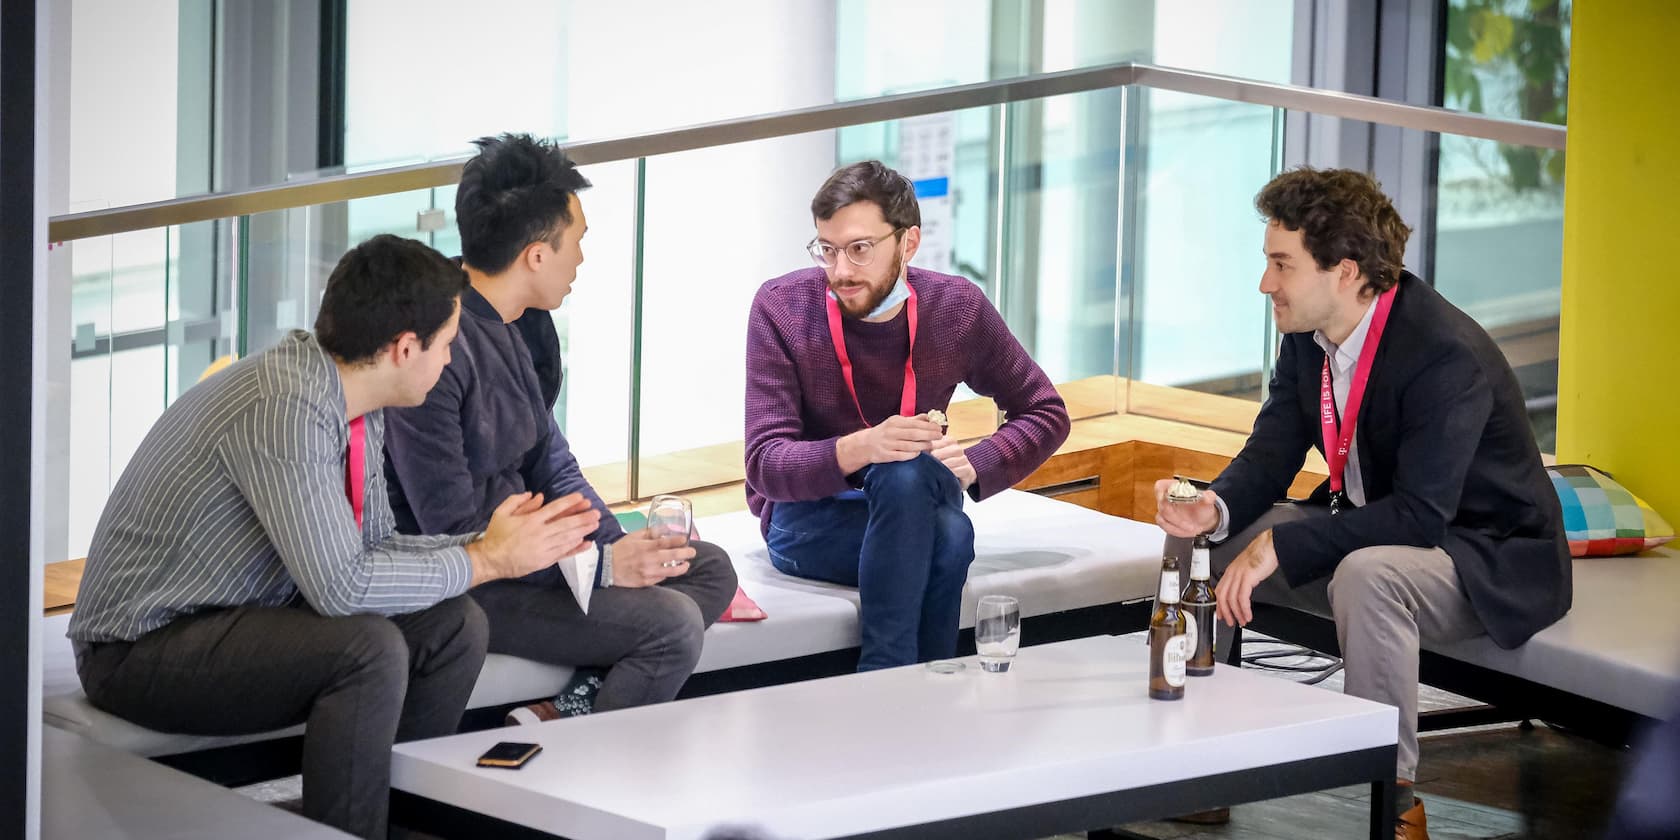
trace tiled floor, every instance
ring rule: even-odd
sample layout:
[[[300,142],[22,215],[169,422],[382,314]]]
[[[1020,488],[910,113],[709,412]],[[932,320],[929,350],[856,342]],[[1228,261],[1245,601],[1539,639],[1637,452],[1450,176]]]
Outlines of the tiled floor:
[[[1425,800],[1432,840],[1511,840],[1587,840],[1598,836],[1620,783],[1625,752],[1540,724],[1530,727],[1509,724],[1427,735],[1422,739],[1418,792]],[[1341,840],[1367,836],[1369,787],[1358,786],[1237,806],[1228,825],[1211,827],[1164,822],[1134,824],[1121,827],[1112,837],[1157,840]],[[294,809],[301,790],[295,777],[239,789],[254,798]],[[1467,705],[1469,701],[1424,686],[1419,705],[1425,710]],[[1319,683],[1326,690],[1341,690],[1340,673]],[[1281,678],[1305,678],[1302,674],[1276,673]],[[1071,840],[1078,835],[1066,835],[1052,840]]]
[[[1585,840],[1599,836],[1620,779],[1623,753],[1542,725],[1526,730],[1514,725],[1424,737],[1422,744],[1422,776],[1417,787],[1426,804],[1431,839],[1438,840],[1533,838],[1537,840]],[[1368,788],[1360,786],[1233,807],[1231,823],[1214,828],[1165,822],[1127,825],[1115,836],[1176,840],[1210,840],[1217,838],[1252,840],[1339,840],[1366,836]]]

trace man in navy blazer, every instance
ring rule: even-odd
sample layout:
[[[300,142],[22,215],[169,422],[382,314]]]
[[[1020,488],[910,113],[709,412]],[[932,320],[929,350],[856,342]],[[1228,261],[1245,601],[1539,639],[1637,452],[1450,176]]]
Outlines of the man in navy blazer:
[[[1559,501],[1544,470],[1517,380],[1499,348],[1477,323],[1400,265],[1410,231],[1374,180],[1359,171],[1298,169],[1278,175],[1255,198],[1266,225],[1262,284],[1283,337],[1266,401],[1243,450],[1194,504],[1167,502],[1168,479],[1158,483],[1159,524],[1175,539],[1211,534],[1220,619],[1233,626],[1249,623],[1254,598],[1333,617],[1345,663],[1345,692],[1400,708],[1398,838],[1427,837],[1421,802],[1410,793],[1417,766],[1418,651],[1421,642],[1442,643],[1485,634],[1503,648],[1516,647],[1569,611],[1571,568]],[[1324,454],[1333,476],[1304,502],[1279,504],[1312,447]]]

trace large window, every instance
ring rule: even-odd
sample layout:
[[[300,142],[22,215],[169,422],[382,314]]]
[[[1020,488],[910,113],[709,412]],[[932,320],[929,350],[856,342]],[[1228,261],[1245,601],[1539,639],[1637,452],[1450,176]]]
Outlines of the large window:
[[[1292,0],[809,0],[734,0],[697,6],[644,0],[608,3],[495,0],[477,4],[290,0],[248,6],[204,0],[73,0],[69,212],[464,155],[475,137],[509,130],[584,140],[893,93],[1132,59],[1287,82],[1291,56]],[[764,279],[805,265],[809,194],[836,164],[880,156],[939,189],[924,195],[929,244],[919,261],[980,283],[1058,383],[1085,388],[1089,413],[1124,407],[1119,382],[1131,377],[1198,388],[1254,368],[1251,273],[1240,266],[1260,234],[1245,208],[1273,153],[1268,110],[1169,96],[1138,97],[1123,135],[1121,90],[992,108],[652,158],[640,193],[633,161],[587,168],[597,186],[584,196],[592,227],[576,295],[556,315],[569,369],[557,414],[591,476],[609,497],[625,494],[632,446],[645,460],[640,492],[709,481],[693,473],[720,464],[738,478],[743,344],[750,295]],[[107,492],[156,416],[218,358],[263,349],[287,329],[310,326],[325,278],[344,248],[379,231],[414,237],[454,254],[453,189],[439,188],[75,242],[60,263],[69,285],[66,407],[56,428],[69,455],[57,554],[84,554]],[[1242,332],[1228,357],[1187,360],[1159,348],[1185,317]],[[1122,172],[1134,164],[1145,188],[1129,229],[1122,230]],[[1229,183],[1183,159],[1192,146],[1245,172]],[[641,427],[631,428],[631,347],[642,341]],[[1141,254],[1136,278],[1123,277],[1124,247]],[[640,335],[630,313],[636,281],[644,294]],[[342,63],[319,39],[343,31]],[[1217,311],[1190,304],[1226,288]],[[1176,178],[1194,178],[1196,195],[1180,194]],[[1128,333],[1130,318],[1162,327]],[[319,20],[331,8],[344,8],[343,20]]]
[[[1502,345],[1522,383],[1541,450],[1554,451],[1564,160],[1563,151],[1502,144],[1473,138],[1445,137],[1440,139],[1434,272],[1437,289],[1484,325]],[[1448,0],[1442,96],[1446,106],[1495,116],[1561,124],[1566,122],[1571,0]]]

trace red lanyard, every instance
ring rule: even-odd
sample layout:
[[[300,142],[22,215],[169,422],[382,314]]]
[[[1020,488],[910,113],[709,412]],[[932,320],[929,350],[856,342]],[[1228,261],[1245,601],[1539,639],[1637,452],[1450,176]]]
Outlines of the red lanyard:
[[[862,420],[866,427],[870,424],[861,407],[854,380],[853,367],[845,346],[840,308],[834,297],[825,293],[829,330],[845,383]],[[907,311],[909,335],[909,351],[906,358],[900,412],[904,416],[914,416],[916,403],[916,380],[912,362],[918,322],[917,295],[907,276],[902,280],[908,290]]]
[[[1375,305],[1375,311],[1359,356],[1343,414],[1344,422],[1338,429],[1330,368],[1330,356],[1326,354],[1321,374],[1321,422],[1324,450],[1329,472],[1332,512],[1336,511],[1343,494],[1344,473],[1364,392],[1378,346],[1388,318],[1397,286],[1379,295]]]
[[[346,485],[347,493],[358,528],[362,527],[365,489],[365,429],[364,416],[359,416],[348,423],[348,444]]]

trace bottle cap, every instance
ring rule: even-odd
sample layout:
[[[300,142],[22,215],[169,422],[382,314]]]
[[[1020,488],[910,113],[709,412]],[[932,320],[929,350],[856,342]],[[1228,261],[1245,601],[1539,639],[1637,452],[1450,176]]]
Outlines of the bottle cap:
[[[1180,503],[1193,503],[1199,500],[1200,492],[1188,479],[1182,476],[1174,476],[1174,482],[1169,491],[1168,496],[1169,502]]]

